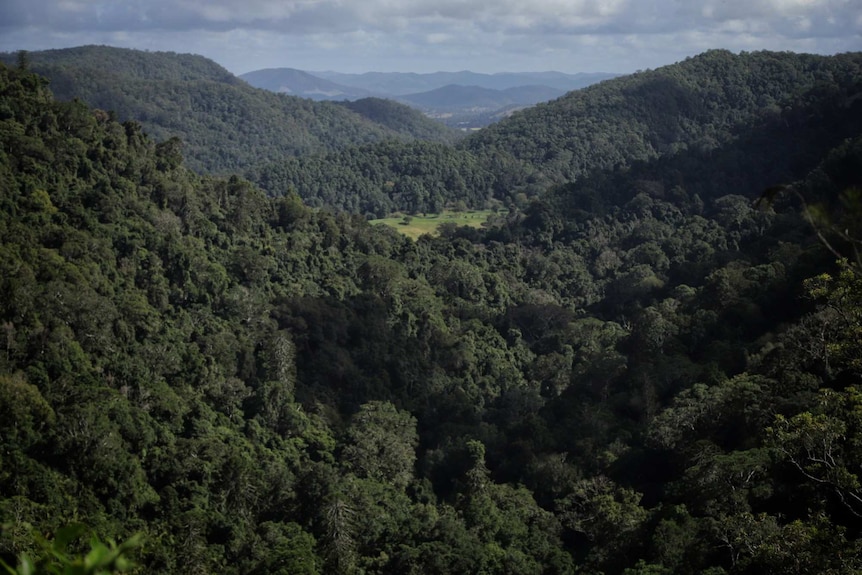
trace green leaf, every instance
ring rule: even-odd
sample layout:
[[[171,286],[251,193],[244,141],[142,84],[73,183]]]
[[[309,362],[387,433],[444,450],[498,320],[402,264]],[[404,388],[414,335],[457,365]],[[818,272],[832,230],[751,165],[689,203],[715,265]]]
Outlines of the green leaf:
[[[85,566],[89,568],[98,567],[109,565],[112,559],[112,554],[110,549],[100,542],[95,541],[91,544],[92,548],[91,551],[86,555],[84,560]]]
[[[86,526],[80,523],[73,523],[59,529],[56,533],[52,546],[53,551],[60,553],[64,553],[71,542],[83,535],[87,530]]]

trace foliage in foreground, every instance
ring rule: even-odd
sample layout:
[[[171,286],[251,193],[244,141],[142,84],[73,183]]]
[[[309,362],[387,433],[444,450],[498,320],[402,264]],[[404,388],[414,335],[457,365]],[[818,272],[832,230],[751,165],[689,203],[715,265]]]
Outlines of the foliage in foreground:
[[[81,524],[72,524],[58,530],[53,540],[49,542],[36,535],[35,537],[39,545],[38,555],[32,558],[26,553],[21,553],[15,570],[0,559],[0,564],[9,575],[107,575],[132,571],[136,566],[129,556],[141,545],[143,539],[139,536],[134,536],[119,545],[113,542],[103,543],[96,538],[90,540],[89,549],[81,555],[75,555],[70,549],[70,545],[84,534],[88,528]]]

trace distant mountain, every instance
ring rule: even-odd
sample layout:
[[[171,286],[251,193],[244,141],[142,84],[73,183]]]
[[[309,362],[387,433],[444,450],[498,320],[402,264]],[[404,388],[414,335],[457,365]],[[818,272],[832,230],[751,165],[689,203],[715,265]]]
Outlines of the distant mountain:
[[[564,91],[546,86],[520,86],[501,90],[452,84],[431,91],[397,97],[398,101],[403,102],[450,126],[462,129],[477,129],[486,126],[503,118],[520,109],[563,96]]]
[[[303,71],[290,68],[272,68],[254,71],[238,76],[255,87],[286,94],[317,100],[355,100],[375,95],[371,90],[338,84]]]
[[[400,96],[398,100],[424,109],[443,110],[469,110],[488,111],[510,105],[514,103],[500,91],[476,86],[465,86],[453,84],[425,92]]]
[[[672,65],[608,81],[519,112],[461,140],[454,148],[439,144],[372,145],[286,160],[260,168],[248,176],[267,190],[283,189],[289,183],[313,206],[333,206],[348,211],[379,216],[396,211],[437,213],[442,206],[461,200],[469,206],[482,206],[492,199],[519,206],[562,185],[553,195],[568,212],[605,213],[640,193],[698,204],[730,193],[754,197],[769,186],[803,177],[828,150],[862,131],[862,53],[822,56],[767,52],[736,55],[726,51],[712,51]]]
[[[365,98],[355,101],[337,102],[342,106],[377,124],[400,134],[412,136],[417,139],[433,142],[452,142],[460,138],[460,132],[447,128],[439,123],[428,119],[425,115],[409,106],[392,100],[379,98]]]
[[[347,74],[328,71],[319,72],[311,71],[312,75],[346,86],[364,89],[396,96],[401,96],[434,90],[449,85],[473,86],[495,90],[503,90],[520,86],[541,85],[564,91],[576,90],[619,75],[602,73],[588,73],[568,74],[557,72],[541,72],[484,74],[465,71],[456,72],[416,73],[392,73],[370,72],[362,74]]]
[[[393,130],[398,133],[407,136],[441,142],[452,141],[458,138],[459,134],[442,126],[437,122],[431,122],[408,101],[402,99],[400,102],[382,97],[375,97],[367,90],[341,85],[322,79],[304,71],[288,68],[272,68],[247,73],[239,76],[254,87],[319,101],[331,101],[362,116],[375,123]]]
[[[482,127],[520,108],[557,98],[569,91],[575,90],[615,76],[611,74],[565,74],[557,72],[483,74],[466,71],[458,72],[440,72],[429,74],[371,72],[363,74],[344,74],[332,72],[308,72],[287,68],[277,68],[254,71],[240,76],[252,85],[272,91],[300,96],[318,100],[354,100],[371,96],[394,99],[414,107],[453,127]]]
[[[553,99],[563,95],[564,91],[544,86],[522,86],[501,90],[490,89],[477,86],[465,86],[452,84],[431,91],[400,96],[398,100],[423,109],[435,111],[469,110],[483,112],[492,111],[515,105],[526,106]]]
[[[410,131],[391,129],[348,108],[331,102],[317,102],[255,88],[205,57],[165,52],[149,52],[100,46],[85,46],[77,48],[32,52],[28,56],[31,70],[49,79],[51,92],[60,100],[80,99],[91,106],[115,112],[119,119],[137,121],[158,141],[178,136],[182,141],[187,165],[199,171],[220,173],[246,170],[251,164],[278,160],[284,157],[334,150],[346,146],[393,139],[404,141],[417,139]],[[413,127],[425,137],[437,141],[451,141],[452,135],[448,129],[402,105],[398,111],[399,116],[413,115],[409,121],[399,120],[401,128]],[[0,60],[14,65],[17,54],[0,54]]]

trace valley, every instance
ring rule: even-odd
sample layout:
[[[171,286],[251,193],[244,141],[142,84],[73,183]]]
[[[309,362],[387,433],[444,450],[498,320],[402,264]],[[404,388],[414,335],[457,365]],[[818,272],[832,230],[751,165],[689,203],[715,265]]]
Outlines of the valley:
[[[596,82],[518,111],[465,135],[406,105],[367,94],[354,101],[320,101],[253,87],[206,57],[85,45],[69,49],[2,55],[0,67],[0,558],[11,573],[64,573],[78,565],[92,573],[381,574],[668,574],[855,573],[862,569],[862,419],[862,197],[862,52],[824,55],[713,50],[658,68]],[[363,90],[372,82],[416,94],[432,90],[424,76],[327,76],[328,82]],[[534,76],[532,85],[550,85],[555,76]]]

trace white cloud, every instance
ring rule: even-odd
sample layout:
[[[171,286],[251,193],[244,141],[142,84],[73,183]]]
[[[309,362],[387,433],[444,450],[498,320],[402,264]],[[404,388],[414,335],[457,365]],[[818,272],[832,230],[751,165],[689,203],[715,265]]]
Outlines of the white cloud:
[[[804,50],[826,53],[862,49],[862,17],[857,0],[498,0],[199,0],[0,0],[0,50],[37,49],[92,43],[105,43],[156,50],[191,51],[210,56],[238,73],[261,67],[282,65],[311,69],[436,69],[474,68],[480,71],[511,69],[544,69],[629,71],[671,62],[708,48]]]

